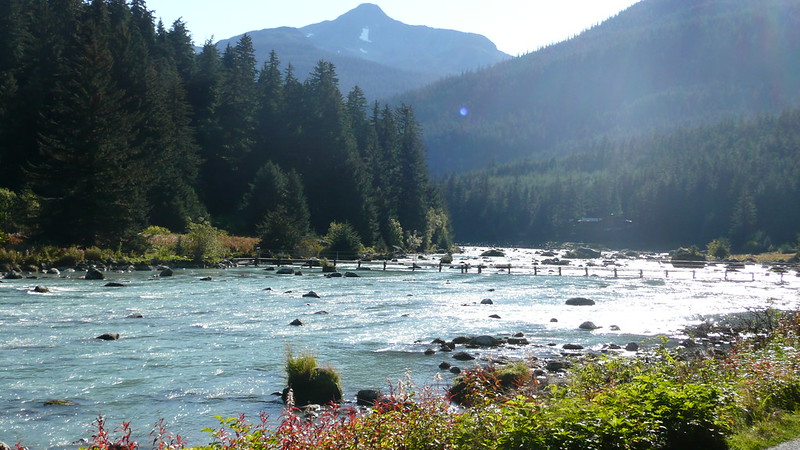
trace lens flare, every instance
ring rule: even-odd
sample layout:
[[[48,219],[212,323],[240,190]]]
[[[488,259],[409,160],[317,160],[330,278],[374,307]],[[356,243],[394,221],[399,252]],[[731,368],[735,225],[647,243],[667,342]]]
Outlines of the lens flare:
[[[461,109],[460,107],[459,113],[462,117],[466,117],[469,113],[469,111],[466,107],[462,107]]]

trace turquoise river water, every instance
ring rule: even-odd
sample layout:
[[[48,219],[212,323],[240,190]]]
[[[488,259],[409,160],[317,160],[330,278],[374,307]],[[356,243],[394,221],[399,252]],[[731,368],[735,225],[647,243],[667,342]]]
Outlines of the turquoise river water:
[[[533,266],[543,258],[533,250],[508,250],[508,258],[479,259],[481,249],[471,248],[455,258],[473,265],[468,273],[446,267],[440,272],[431,260],[416,260],[422,268],[412,271],[410,260],[358,271],[359,278],[325,278],[318,268],[303,270],[303,276],[278,275],[261,267],[222,270],[178,269],[171,278],[158,278],[155,272],[108,273],[105,281],[83,280],[79,272],[0,282],[0,439],[10,444],[20,441],[32,449],[75,448],[82,439],[90,439],[92,422],[102,414],[112,426],[131,420],[137,440],[146,444],[152,424],[163,417],[172,432],[181,434],[197,446],[211,440],[201,429],[219,424],[213,415],[230,416],[242,413],[255,419],[261,410],[276,418],[282,410],[280,399],[272,394],[285,386],[283,367],[287,346],[295,353],[311,352],[341,372],[345,396],[351,400],[360,388],[386,388],[389,380],[401,379],[407,371],[418,385],[448,384],[453,376],[437,369],[442,360],[454,362],[447,353],[424,356],[431,339],[483,334],[506,336],[523,331],[531,345],[476,351],[476,356],[557,357],[560,344],[571,342],[598,349],[604,344],[648,341],[660,334],[676,336],[683,326],[702,317],[770,305],[782,308],[798,308],[800,280],[793,272],[781,276],[755,264],[726,275],[722,266],[680,271],[654,259],[623,259],[605,267],[602,261],[573,261],[559,277],[555,266]],[[578,296],[594,299],[598,304],[586,307],[565,306],[565,299]],[[578,330],[578,325],[587,319],[604,328],[593,331]],[[120,333],[121,339],[107,342],[94,338],[102,333]],[[49,400],[68,400],[72,405],[46,405]],[[107,281],[121,281],[125,287],[103,287]],[[49,287],[50,293],[33,293],[36,285]],[[288,325],[294,318],[306,323],[302,327]],[[302,297],[313,289],[321,298]],[[493,305],[480,305],[483,298],[492,298]],[[479,274],[474,266],[482,263],[487,266]],[[501,267],[512,263],[511,273]],[[445,379],[433,381],[437,372]]]

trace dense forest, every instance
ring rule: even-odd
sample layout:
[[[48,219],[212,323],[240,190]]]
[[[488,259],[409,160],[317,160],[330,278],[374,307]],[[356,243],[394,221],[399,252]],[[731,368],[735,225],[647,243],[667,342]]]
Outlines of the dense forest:
[[[345,96],[340,92],[334,65],[321,60],[303,83],[298,80],[290,63],[285,68],[275,53],[259,68],[248,35],[221,50],[209,43],[196,53],[187,26],[178,19],[169,29],[157,22],[143,0],[3,0],[0,6],[0,233],[22,232],[38,242],[66,245],[124,246],[146,226],[161,226],[180,233],[194,222],[210,223],[234,233],[261,237],[265,251],[291,251],[303,240],[339,228],[378,250],[397,247],[415,249],[449,246],[448,219],[428,178],[421,130],[411,107],[370,103],[357,86]]]
[[[667,249],[690,244],[704,245],[713,239],[727,238],[735,249],[750,252],[793,247],[800,236],[800,211],[796,208],[800,192],[800,108],[777,115],[767,115],[748,121],[727,120],[713,126],[709,125],[615,143],[605,139],[569,151],[570,156],[497,166],[485,170],[445,177],[442,181],[443,195],[449,205],[456,234],[460,240],[478,242],[531,243],[572,240],[620,245]]]
[[[431,170],[438,175],[485,168],[490,163],[504,164],[523,157],[548,158],[579,148],[604,137],[615,140],[712,123],[728,118],[751,118],[759,114],[777,114],[800,103],[800,2],[796,0],[644,0],[572,39],[464,76],[452,77],[397,98],[414,106],[425,133]]]

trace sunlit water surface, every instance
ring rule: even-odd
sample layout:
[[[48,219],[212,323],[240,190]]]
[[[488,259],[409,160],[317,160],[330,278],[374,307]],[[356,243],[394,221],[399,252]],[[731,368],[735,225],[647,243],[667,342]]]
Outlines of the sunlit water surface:
[[[557,268],[538,266],[534,276],[532,262],[542,259],[531,250],[509,250],[510,258],[480,259],[475,248],[455,259],[473,264],[470,272],[425,265],[412,273],[409,265],[358,271],[359,278],[325,278],[318,269],[303,269],[304,276],[277,275],[261,267],[226,270],[177,270],[174,277],[157,279],[151,272],[109,273],[105,281],[84,280],[76,273],[0,282],[0,439],[12,444],[19,441],[31,448],[74,448],[78,439],[90,439],[92,421],[102,413],[114,427],[123,420],[133,421],[137,440],[146,444],[151,426],[160,418],[196,446],[211,441],[201,429],[218,425],[214,415],[229,416],[243,413],[254,419],[261,410],[276,418],[282,410],[280,399],[272,394],[284,388],[283,365],[288,346],[296,353],[310,351],[341,372],[345,397],[352,399],[360,388],[387,388],[387,380],[398,380],[408,371],[418,385],[434,385],[434,374],[443,374],[443,386],[453,376],[437,369],[442,360],[453,362],[449,354],[423,355],[432,339],[481,334],[504,336],[523,331],[531,346],[486,350],[477,356],[557,356],[560,344],[571,342],[598,349],[608,343],[642,342],[662,333],[675,337],[683,326],[703,316],[736,312],[759,306],[798,307],[800,281],[793,272],[782,277],[754,264],[725,278],[723,267],[679,271],[656,261],[618,260],[618,277],[600,261],[586,273],[577,260],[558,277]],[[598,304],[587,307],[565,306],[565,299],[579,296],[594,299]],[[578,330],[578,325],[587,319],[604,328],[593,331]],[[94,338],[109,331],[122,335],[118,341],[102,341]],[[73,406],[46,406],[48,400],[70,400]],[[122,288],[103,287],[108,280],[126,283]],[[31,292],[36,285],[48,286],[50,293]],[[511,273],[493,266],[511,261]],[[288,326],[293,319],[303,320],[305,327]],[[321,298],[302,298],[311,289]],[[492,298],[494,305],[480,305],[483,298]],[[475,266],[482,263],[488,266],[478,274]],[[144,318],[128,318],[138,312]]]

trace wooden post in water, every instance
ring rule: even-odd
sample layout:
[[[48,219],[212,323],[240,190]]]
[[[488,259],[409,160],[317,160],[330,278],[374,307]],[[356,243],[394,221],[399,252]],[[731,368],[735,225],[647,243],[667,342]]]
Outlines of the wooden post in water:
[[[534,275],[537,276],[538,274],[538,270],[537,266],[534,266]]]
[[[667,270],[665,270],[665,278],[668,278],[669,276],[669,271]]]
[[[692,272],[692,278],[693,280],[696,279],[696,272],[694,269]],[[726,272],[726,280],[727,278],[727,270]]]
[[[751,281],[754,282],[754,273],[751,273]]]
[[[558,275],[561,276],[562,274],[562,268],[560,267],[558,267]]]
[[[588,277],[589,273],[588,275],[588,267],[585,267],[585,275],[583,275]]]
[[[509,264],[508,267],[508,273],[510,276],[511,272],[511,264]]]
[[[438,272],[441,272],[442,270],[442,262],[440,261],[438,265]]]
[[[478,270],[478,274],[481,274],[482,272],[482,268],[484,267],[480,264],[477,266]]]
[[[728,281],[728,271],[726,268],[724,275],[724,280],[727,281]]]
[[[618,276],[617,269],[616,266],[613,270],[614,274],[614,277],[617,278]]]
[[[361,267],[361,260],[359,259],[357,263],[357,268],[360,269]]]

